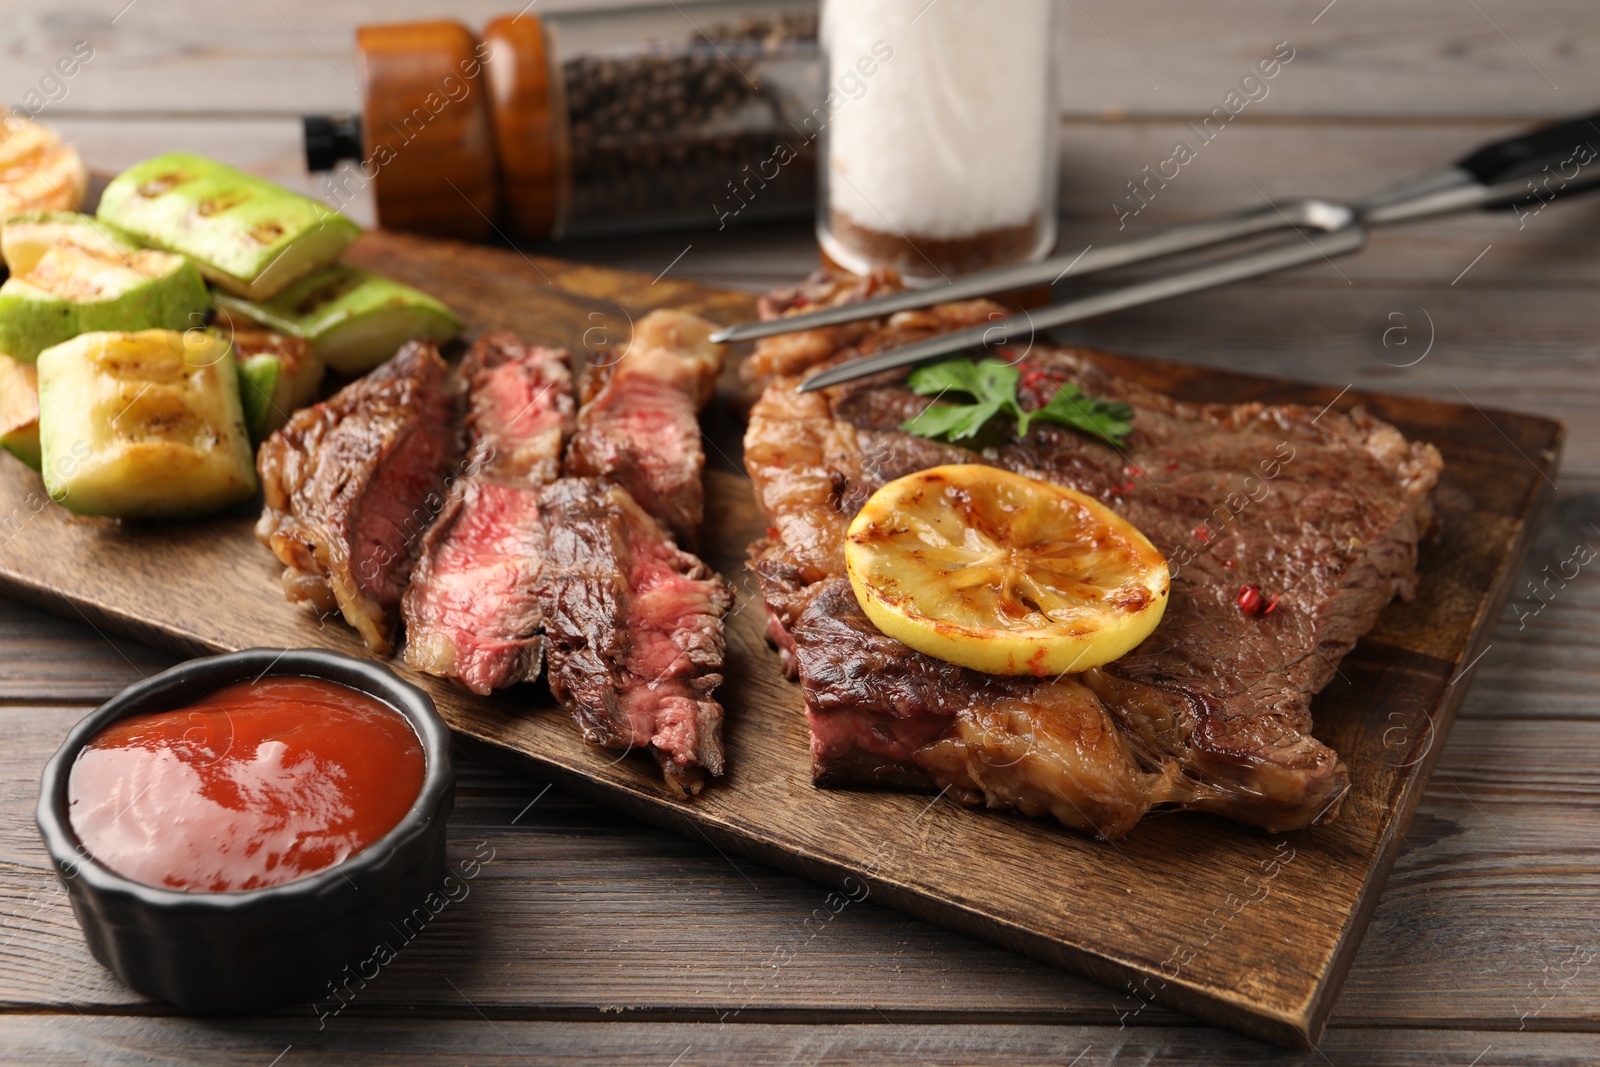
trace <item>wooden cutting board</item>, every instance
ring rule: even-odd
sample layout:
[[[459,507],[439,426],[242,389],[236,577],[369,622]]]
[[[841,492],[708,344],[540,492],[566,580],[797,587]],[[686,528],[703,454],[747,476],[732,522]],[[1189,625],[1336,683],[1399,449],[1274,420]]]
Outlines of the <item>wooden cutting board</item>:
[[[742,469],[731,376],[705,419],[708,442],[706,557],[739,591],[728,625],[726,779],[693,802],[668,796],[650,759],[587,748],[541,682],[488,699],[396,667],[428,690],[461,738],[584,795],[680,833],[829,884],[837,890],[815,914],[814,924],[867,897],[1105,983],[1108,1007],[1130,1023],[1151,1001],[1286,1045],[1309,1045],[1319,1036],[1494,620],[1501,612],[1535,523],[1548,505],[1563,429],[1554,420],[1399,397],[1348,392],[1133,358],[1103,356],[1109,370],[1186,399],[1365,405],[1412,436],[1438,445],[1447,464],[1438,497],[1444,533],[1422,551],[1420,592],[1412,604],[1392,604],[1315,702],[1316,735],[1344,756],[1353,787],[1335,824],[1275,836],[1206,815],[1153,816],[1116,844],[1094,842],[1044,820],[960,807],[945,798],[813,789],[801,698],[762,639],[763,614],[743,557],[762,524]],[[194,654],[259,646],[319,646],[365,655],[353,633],[337,621],[321,623],[281,598],[278,562],[252,537],[253,512],[179,525],[138,527],[76,517],[46,502],[38,476],[7,455],[0,458],[0,592],[156,645]],[[726,324],[752,315],[750,295],[450,242],[372,232],[351,249],[349,260],[430,291],[464,313],[471,334],[497,328],[602,356],[627,336],[628,322],[654,307],[682,307]]]

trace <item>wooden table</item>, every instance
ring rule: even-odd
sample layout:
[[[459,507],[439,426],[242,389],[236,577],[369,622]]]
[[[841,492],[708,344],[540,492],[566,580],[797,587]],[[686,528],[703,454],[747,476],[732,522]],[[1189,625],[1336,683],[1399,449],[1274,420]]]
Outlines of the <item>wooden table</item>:
[[[462,758],[452,853],[494,855],[464,898],[335,1017],[301,1008],[254,1020],[190,1020],[127,992],[92,961],[38,842],[31,818],[39,769],[73,722],[98,701],[171,659],[76,622],[0,601],[0,1059],[20,1063],[639,1063],[669,1067],[711,1063],[1300,1063],[1600,1063],[1600,560],[1566,582],[1522,588],[1470,679],[1472,687],[1319,1051],[1291,1054],[1151,1008],[1121,1028],[1116,993],[865,903],[814,935],[804,922],[825,891]],[[1120,235],[1293,194],[1355,195],[1529,122],[1600,105],[1600,10],[1590,1],[1217,0],[1073,0],[1064,84],[1063,250],[1118,239],[1115,202],[1222,98],[1257,59],[1287,40],[1296,56],[1256,100],[1149,202]],[[1600,550],[1600,199],[1553,206],[1526,220],[1490,214],[1385,232],[1360,257],[1074,327],[1068,337],[1135,353],[1556,415],[1570,424],[1554,516],[1537,540],[1523,578],[1539,583],[1585,544]],[[58,57],[86,38],[96,54],[44,113],[106,171],[166,149],[200,150],[306,189],[296,115],[355,108],[353,24],[451,12],[477,26],[516,1],[208,4],[195,0],[87,0],[65,7],[0,4],[7,49],[0,94],[18,102]],[[559,246],[556,255],[761,289],[804,274],[816,255],[805,224]]]

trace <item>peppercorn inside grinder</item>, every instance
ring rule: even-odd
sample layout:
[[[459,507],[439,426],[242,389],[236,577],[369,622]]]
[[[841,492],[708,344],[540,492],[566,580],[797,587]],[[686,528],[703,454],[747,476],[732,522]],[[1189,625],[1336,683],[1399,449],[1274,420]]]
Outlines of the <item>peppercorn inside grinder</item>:
[[[732,223],[810,215],[815,201],[816,149],[804,123],[823,97],[815,4],[791,0],[703,0],[665,7],[497,17],[478,36],[454,20],[370,25],[356,31],[363,104],[361,116],[308,116],[305,121],[307,163],[312,171],[329,171],[322,182],[327,199],[340,208],[370,189],[380,226],[477,240],[497,236],[531,240],[684,227],[721,229]]]

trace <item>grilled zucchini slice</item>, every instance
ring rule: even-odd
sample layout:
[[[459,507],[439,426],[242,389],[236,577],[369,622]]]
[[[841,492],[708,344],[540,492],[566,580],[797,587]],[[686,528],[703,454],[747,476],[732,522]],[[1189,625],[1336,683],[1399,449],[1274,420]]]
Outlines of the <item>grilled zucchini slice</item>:
[[[219,293],[218,306],[310,343],[328,366],[345,375],[363,374],[389,359],[405,341],[420,338],[442,343],[458,334],[463,324],[457,315],[437,299],[391,279],[341,264],[306,277],[270,301],[252,302]]]
[[[0,113],[0,220],[25,212],[54,210],[69,211],[81,206],[87,190],[87,171],[76,150],[60,141],[59,135],[48,127],[24,118],[13,112]]]
[[[25,274],[32,270],[45,253],[59,243],[68,242],[107,255],[128,255],[141,247],[116,227],[90,216],[74,212],[43,211],[25,213],[5,220],[0,229],[0,254],[12,274]]]
[[[108,185],[99,203],[98,217],[123,228],[144,244],[187,256],[207,279],[226,291],[254,300],[268,299],[306,275],[333,262],[361,233],[360,227],[333,209],[275,184],[201,156],[173,153],[142,162],[123,172]]]
[[[40,468],[39,410],[36,366],[0,355],[0,445],[36,470]]]
[[[257,486],[253,457],[243,419],[236,362],[228,342],[213,332],[199,331],[90,332],[42,352],[38,361],[41,455],[45,485],[50,496],[75,513],[140,519],[189,517],[215,512],[253,496]]]
[[[258,443],[287,422],[290,413],[315,399],[324,374],[324,364],[306,341],[277,332],[244,326],[229,320],[225,311],[218,321],[219,333],[230,340],[239,371],[241,396],[246,423],[252,442]]]
[[[25,274],[13,273],[0,288],[0,352],[31,363],[41,351],[83,333],[95,331],[135,331],[156,328],[178,329],[202,325],[210,305],[210,295],[196,269],[181,257],[154,250],[121,251],[101,236],[79,243],[77,234],[62,238],[41,253]]]

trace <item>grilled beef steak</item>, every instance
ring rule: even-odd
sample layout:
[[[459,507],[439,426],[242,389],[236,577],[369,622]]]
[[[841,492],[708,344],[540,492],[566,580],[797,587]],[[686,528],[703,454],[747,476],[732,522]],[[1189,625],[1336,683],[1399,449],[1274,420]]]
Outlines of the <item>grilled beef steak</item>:
[[[723,358],[723,346],[708,342],[713,324],[683,311],[657,310],[639,320],[629,345],[615,366],[594,375],[585,384],[586,398],[565,463],[566,475],[605,477],[626,488],[644,510],[664,524],[682,544],[695,545],[704,511],[702,479],[704,456],[697,413],[711,397]]]
[[[597,478],[561,478],[542,492],[540,506],[549,540],[539,585],[552,693],[572,712],[590,743],[627,750],[647,748],[660,764],[668,782],[687,793],[698,793],[706,775],[722,774],[721,708],[712,694],[721,679],[724,650],[723,617],[732,601],[728,586],[699,560],[677,548],[660,525],[636,503],[626,489]]]
[[[1337,754],[1311,737],[1310,701],[1391,597],[1412,595],[1418,537],[1432,522],[1430,499],[1440,467],[1439,453],[1369,416],[1283,407],[1184,404],[1107,375],[1079,353],[1036,346],[1022,362],[1024,404],[1041,405],[1063,380],[1135,407],[1134,434],[1123,452],[1062,427],[1037,423],[1021,441],[1011,435],[979,453],[904,434],[898,426],[928,404],[889,375],[809,395],[796,392],[797,377],[775,378],[753,410],[745,444],[746,462],[772,533],[751,550],[770,613],[769,634],[802,686],[811,727],[814,777],[822,785],[947,789],[966,802],[1052,814],[1069,825],[1116,838],[1154,804],[1207,810],[1278,831],[1333,817],[1349,780]],[[844,529],[869,495],[891,479],[938,464],[982,461],[1094,495],[1133,522],[1166,554],[1174,572],[1170,601],[1158,630],[1127,657],[1079,675],[1037,679],[984,676],[923,655],[879,633],[859,610],[843,573]],[[873,348],[933,332],[966,312],[907,312],[868,329]],[[1246,583],[1276,597],[1271,612],[1246,615],[1237,600]],[[814,362],[785,364],[783,374],[799,374]]]
[[[407,633],[404,659],[414,668],[459,680],[479,694],[537,678],[542,664],[541,618],[535,587],[543,556],[543,536],[538,503],[538,490],[556,477],[565,438],[572,431],[574,403],[567,351],[526,345],[510,333],[482,336],[464,358],[461,371],[469,386],[469,462],[464,478],[453,487],[444,511],[424,539],[421,556],[402,604]]]
[[[338,609],[373,651],[389,654],[399,605],[423,535],[445,503],[445,474],[460,453],[456,395],[437,349],[425,342],[411,342],[389,361],[322,403],[298,411],[258,451],[258,467],[266,504],[255,532],[285,565],[283,581],[287,598],[325,612]]]

